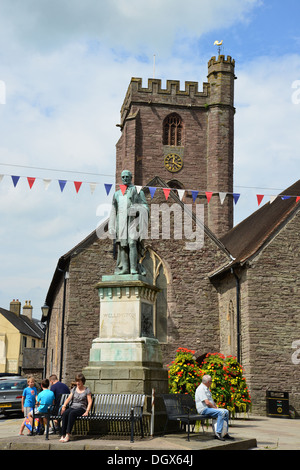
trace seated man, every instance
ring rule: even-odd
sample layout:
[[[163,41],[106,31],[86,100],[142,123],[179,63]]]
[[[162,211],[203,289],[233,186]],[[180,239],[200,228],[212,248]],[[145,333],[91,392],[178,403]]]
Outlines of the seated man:
[[[210,391],[210,387],[212,382],[211,376],[205,374],[202,379],[202,383],[197,387],[195,395],[195,400],[197,411],[200,414],[204,417],[212,418],[217,420],[217,425],[215,435],[216,438],[223,441],[227,438],[228,439],[234,439],[227,433],[223,438],[222,435],[223,425],[225,421],[227,424],[227,431],[228,427],[229,413],[227,409],[218,408],[215,403],[213,399]]]

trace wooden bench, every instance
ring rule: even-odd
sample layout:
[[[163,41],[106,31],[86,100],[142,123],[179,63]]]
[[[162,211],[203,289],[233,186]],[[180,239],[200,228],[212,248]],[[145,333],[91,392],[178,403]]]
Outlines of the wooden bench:
[[[143,408],[145,399],[145,395],[139,394],[94,394],[92,397],[92,406],[88,416],[81,416],[77,418],[77,420],[84,421],[125,421],[130,422],[131,429],[130,438],[130,442],[134,442],[134,425],[137,420],[140,424],[141,434],[144,438],[143,423],[142,424],[143,413]],[[61,408],[68,395],[63,395],[61,398],[59,403],[50,407],[47,413],[37,415],[47,417],[46,439],[49,439],[49,433],[50,421],[52,421],[54,432],[55,432],[54,422],[56,419],[59,423],[62,419]]]
[[[187,440],[190,441],[190,425],[197,422],[201,422],[202,429],[204,433],[204,428],[203,426],[207,419],[199,414],[197,412],[194,399],[190,395],[186,394],[162,394],[162,396],[166,410],[167,415],[166,422],[164,428],[163,434],[165,434],[168,422],[171,421],[175,421],[180,422],[188,426],[188,436]]]

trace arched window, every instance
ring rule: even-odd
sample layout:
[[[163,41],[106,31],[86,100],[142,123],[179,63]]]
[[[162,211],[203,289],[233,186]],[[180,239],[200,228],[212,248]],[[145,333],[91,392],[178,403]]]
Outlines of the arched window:
[[[168,277],[168,273],[162,260],[157,253],[156,253],[149,247],[147,247],[143,258],[143,264],[147,273],[147,279],[149,283],[154,285],[160,289],[157,295],[155,310],[154,333],[159,342],[167,342],[168,333],[167,330],[167,287],[169,282]]]
[[[172,113],[165,118],[163,124],[163,145],[176,146],[182,146],[182,120],[180,116],[176,113]]]

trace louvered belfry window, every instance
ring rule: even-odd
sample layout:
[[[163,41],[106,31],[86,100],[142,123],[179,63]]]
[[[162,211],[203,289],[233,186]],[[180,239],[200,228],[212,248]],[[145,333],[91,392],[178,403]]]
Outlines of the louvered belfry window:
[[[175,113],[172,113],[165,118],[163,126],[163,145],[177,146],[181,146],[182,142],[182,121],[179,115]]]

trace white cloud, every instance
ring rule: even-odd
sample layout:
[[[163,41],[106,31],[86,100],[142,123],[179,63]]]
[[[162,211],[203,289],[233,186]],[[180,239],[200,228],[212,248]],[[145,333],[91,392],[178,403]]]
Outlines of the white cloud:
[[[188,7],[184,6],[180,0],[84,0],[74,0],[70,2],[59,0],[35,0],[17,1],[1,0],[0,39],[9,40],[8,46],[13,52],[19,43],[30,50],[52,50],[61,47],[70,42],[72,43],[92,38],[96,38],[114,48],[139,52],[147,50],[147,53],[171,51],[169,50],[184,31],[186,35],[199,37],[205,33],[222,28],[226,28],[239,21],[246,21],[253,8],[260,4],[260,0],[194,0],[190,0]]]
[[[244,203],[242,197],[236,209],[237,217],[239,221],[257,209],[255,194],[277,194],[298,180],[299,176],[298,172],[299,164],[298,150],[300,146],[300,135],[298,131],[300,116],[300,104],[294,104],[292,100],[292,84],[300,75],[300,57],[295,55],[287,55],[276,60],[266,57],[245,64],[238,74],[238,79],[236,83],[236,103],[237,110],[235,120],[235,181],[237,186],[252,187],[258,187],[248,192],[241,188],[237,188],[244,192]],[[264,202],[268,201],[267,197]]]

